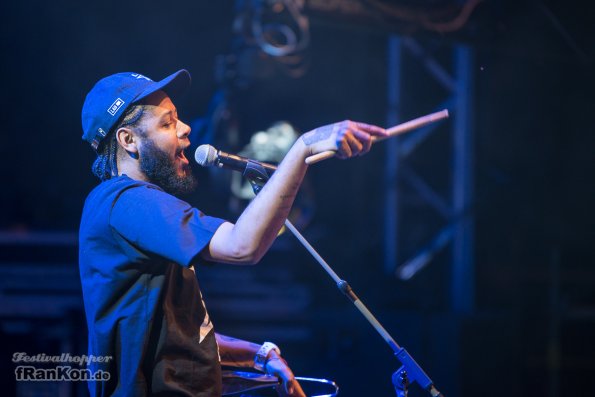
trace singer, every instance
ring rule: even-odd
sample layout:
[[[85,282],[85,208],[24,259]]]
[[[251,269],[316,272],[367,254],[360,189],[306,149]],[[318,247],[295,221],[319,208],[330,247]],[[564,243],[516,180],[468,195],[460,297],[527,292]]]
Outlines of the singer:
[[[281,396],[305,396],[277,346],[272,343],[254,344],[215,333],[203,300],[195,272],[200,272],[201,263],[212,262],[243,265],[257,263],[269,248],[286,219],[307,168],[305,157],[325,151],[335,151],[338,158],[347,158],[364,154],[369,150],[373,136],[386,136],[385,130],[379,127],[347,121],[320,127],[302,135],[290,150],[270,180],[234,224],[205,214],[175,196],[195,189],[197,185],[185,153],[189,145],[190,127],[179,119],[172,99],[190,87],[190,74],[185,70],[181,70],[157,82],[137,73],[116,73],[98,81],[86,96],[82,111],[83,139],[91,144],[97,155],[91,171],[102,181],[87,197],[82,214],[79,237],[79,262],[89,339],[89,355],[112,356],[112,361],[90,363],[92,372],[100,369],[110,374],[109,380],[88,382],[91,396],[146,396],[150,395],[215,397],[221,395],[221,365],[253,368],[277,376],[283,383],[278,389]]]

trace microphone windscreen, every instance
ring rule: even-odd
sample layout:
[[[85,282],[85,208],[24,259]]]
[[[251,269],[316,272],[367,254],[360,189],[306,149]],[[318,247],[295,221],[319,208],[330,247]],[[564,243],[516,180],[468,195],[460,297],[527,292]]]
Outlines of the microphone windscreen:
[[[217,157],[217,150],[212,146],[207,144],[203,144],[198,147],[195,152],[195,160],[200,166],[206,167],[215,165]]]

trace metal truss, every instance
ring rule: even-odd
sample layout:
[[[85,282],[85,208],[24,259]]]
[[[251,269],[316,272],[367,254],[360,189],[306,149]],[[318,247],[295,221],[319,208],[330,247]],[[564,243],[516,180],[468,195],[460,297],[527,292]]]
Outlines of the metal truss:
[[[450,185],[447,192],[437,192],[414,168],[407,160],[410,155],[438,129],[436,123],[397,139],[388,140],[385,167],[384,265],[386,272],[405,280],[409,279],[432,261],[436,254],[450,245],[451,251],[450,309],[459,314],[471,314],[474,308],[473,213],[471,209],[473,201],[473,135],[472,131],[473,99],[473,51],[468,47],[459,43],[449,47],[452,63],[449,69],[445,67],[416,40],[394,35],[389,38],[388,49],[388,102],[387,125],[392,126],[401,122],[400,111],[407,96],[402,89],[404,78],[402,71],[403,62],[410,57],[420,64],[425,73],[441,87],[439,91],[447,93],[445,99],[435,109],[449,108],[450,118],[448,127],[451,141],[450,164],[443,165],[450,168]],[[444,225],[423,247],[417,247],[414,255],[406,260],[401,259],[400,232],[405,233],[402,216],[408,209],[402,193],[402,184],[407,184],[419,200],[438,213],[443,220]]]

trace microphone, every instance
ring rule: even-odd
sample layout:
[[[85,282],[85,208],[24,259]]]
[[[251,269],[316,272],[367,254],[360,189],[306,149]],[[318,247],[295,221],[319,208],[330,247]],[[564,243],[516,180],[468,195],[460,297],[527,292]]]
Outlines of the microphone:
[[[265,181],[269,179],[277,168],[276,166],[268,163],[261,162],[243,157],[238,155],[228,153],[215,149],[212,145],[204,144],[198,147],[195,152],[195,161],[201,166],[206,167],[215,166],[241,172],[245,177],[261,181]]]

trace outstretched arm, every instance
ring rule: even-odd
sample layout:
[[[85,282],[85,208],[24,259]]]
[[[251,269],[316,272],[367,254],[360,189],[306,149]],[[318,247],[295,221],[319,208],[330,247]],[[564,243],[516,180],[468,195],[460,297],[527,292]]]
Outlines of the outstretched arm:
[[[271,245],[285,221],[292,206],[308,166],[305,163],[305,157],[329,150],[335,151],[338,158],[348,158],[366,153],[370,148],[373,136],[383,136],[387,134],[382,128],[362,123],[345,121],[318,128],[302,135],[291,148],[279,166],[277,170],[258,195],[243,212],[235,224],[229,223],[222,224],[213,236],[209,245],[201,254],[206,259],[217,262],[244,264],[252,264],[259,261]]]

